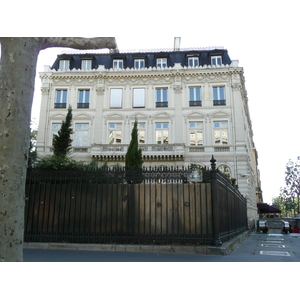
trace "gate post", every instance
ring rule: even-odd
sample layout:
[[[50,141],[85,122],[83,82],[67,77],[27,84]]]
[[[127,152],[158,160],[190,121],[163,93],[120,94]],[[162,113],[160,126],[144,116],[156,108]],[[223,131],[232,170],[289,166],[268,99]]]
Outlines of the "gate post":
[[[217,190],[218,189],[217,178],[217,174],[218,170],[216,170],[216,166],[214,157],[212,154],[212,159],[210,160],[211,164],[211,189],[212,209],[212,215],[213,221],[212,219],[213,229],[213,240],[212,242],[213,246],[221,246],[222,244],[220,237],[220,233],[219,214],[219,202]]]

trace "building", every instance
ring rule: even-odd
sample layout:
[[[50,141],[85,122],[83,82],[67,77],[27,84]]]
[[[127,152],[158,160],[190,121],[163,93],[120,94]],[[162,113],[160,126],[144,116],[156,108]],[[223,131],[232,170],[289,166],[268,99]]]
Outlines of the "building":
[[[260,181],[257,166],[257,152],[254,144],[243,68],[238,66],[238,60],[231,60],[227,50],[223,48],[180,49],[177,38],[173,50],[137,52],[81,53],[59,55],[52,66],[45,66],[45,71],[40,73],[42,84],[42,92],[41,109],[37,145],[37,152],[40,157],[51,154],[53,134],[57,133],[70,105],[73,109],[73,125],[74,129],[72,158],[89,162],[93,158],[111,165],[123,165],[134,121],[138,121],[140,147],[143,152],[144,166],[189,166],[193,164],[209,167],[212,154],[217,161],[217,167],[231,178],[235,178],[240,191],[248,200],[248,217],[253,220],[257,218],[256,201],[261,201]]]

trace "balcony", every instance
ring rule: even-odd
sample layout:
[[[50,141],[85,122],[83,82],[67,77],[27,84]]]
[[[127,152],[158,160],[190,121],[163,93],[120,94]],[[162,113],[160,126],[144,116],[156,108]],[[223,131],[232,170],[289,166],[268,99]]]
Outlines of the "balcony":
[[[189,105],[190,107],[197,106],[202,106],[202,101],[189,101]]]
[[[168,107],[168,102],[156,102],[156,107]]]
[[[77,103],[77,108],[89,108],[89,103]]]
[[[226,105],[226,100],[213,100],[213,105],[216,106],[222,106]]]
[[[142,149],[143,159],[145,161],[172,161],[183,160],[184,156],[184,144],[141,144],[138,146]],[[105,145],[94,145],[91,152],[91,156],[101,161],[125,161],[125,157],[129,144],[117,144],[115,145],[107,144]]]
[[[60,108],[65,109],[66,107],[66,103],[55,103],[54,106],[54,108]]]

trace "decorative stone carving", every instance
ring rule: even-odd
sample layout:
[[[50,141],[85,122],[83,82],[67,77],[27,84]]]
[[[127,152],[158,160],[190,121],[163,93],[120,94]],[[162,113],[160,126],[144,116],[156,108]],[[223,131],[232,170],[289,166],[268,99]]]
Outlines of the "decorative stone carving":
[[[97,85],[96,90],[97,95],[103,95],[105,91],[105,87],[103,86],[98,86]]]
[[[183,87],[182,84],[176,84],[176,82],[173,86],[175,92],[178,93],[182,92]]]
[[[240,90],[241,88],[241,84],[239,83],[232,83],[231,87],[232,87],[233,90]]]
[[[41,90],[42,94],[45,95],[49,95],[50,89],[49,87],[42,87]]]

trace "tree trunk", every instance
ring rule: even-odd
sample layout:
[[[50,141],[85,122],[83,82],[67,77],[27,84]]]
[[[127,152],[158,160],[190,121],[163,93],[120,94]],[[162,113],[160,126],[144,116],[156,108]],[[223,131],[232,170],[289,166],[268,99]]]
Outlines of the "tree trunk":
[[[23,261],[23,255],[24,206],[25,202],[25,183],[27,164],[27,159],[30,137],[30,126],[31,108],[34,90],[34,83],[36,68],[37,57],[39,52],[37,41],[17,38],[6,38],[1,40],[1,46],[2,52],[1,56],[0,91],[0,201],[0,261]]]
[[[38,54],[40,50],[50,47],[68,47],[82,49],[116,48],[116,43],[114,38],[96,38],[92,39],[74,38],[53,38],[0,38],[1,48],[0,81],[0,192],[0,261],[23,261],[23,253],[24,217],[25,195],[25,188],[28,153],[30,138],[30,121],[36,71],[36,66]]]

